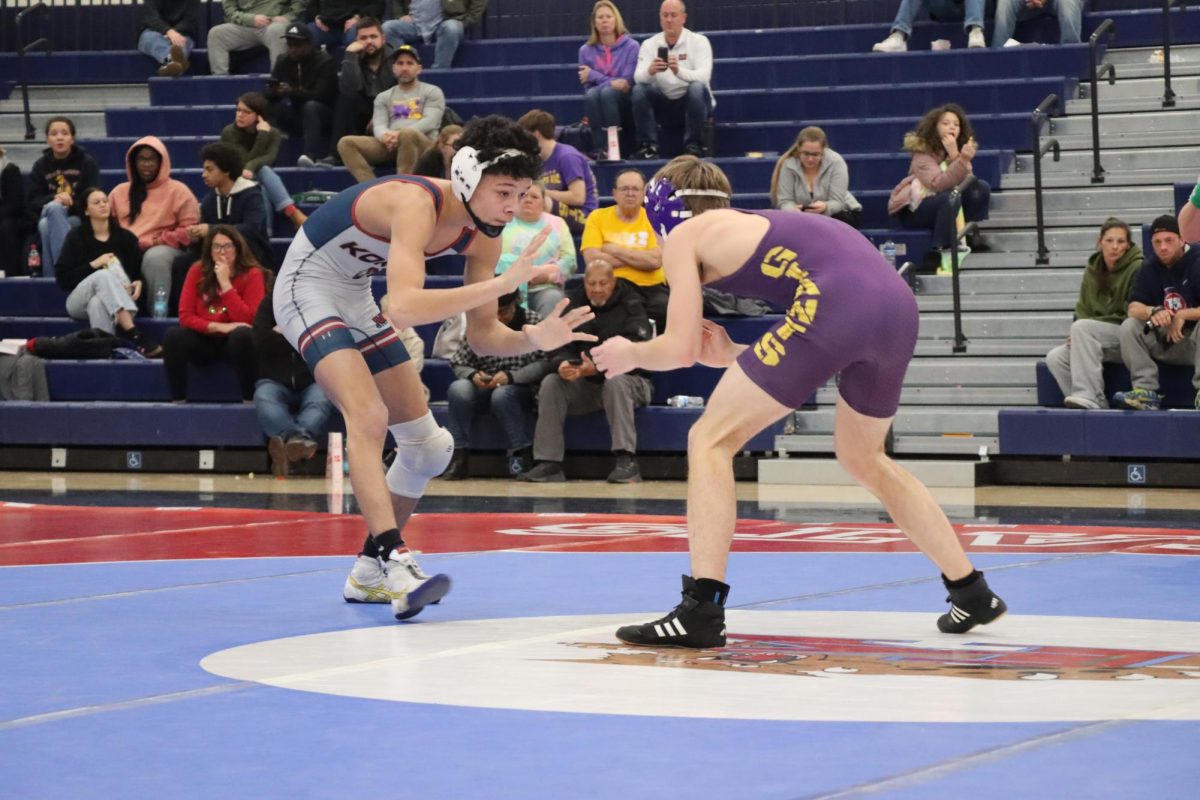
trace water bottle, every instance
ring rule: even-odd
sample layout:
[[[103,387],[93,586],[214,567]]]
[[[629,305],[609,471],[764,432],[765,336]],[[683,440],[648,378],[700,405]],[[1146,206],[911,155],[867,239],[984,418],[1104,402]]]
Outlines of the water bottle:
[[[156,288],[153,301],[152,314],[153,318],[158,319],[162,319],[167,317],[168,307],[167,291],[165,287],[161,286]]]
[[[679,395],[668,398],[667,405],[671,407],[682,408],[693,408],[704,407],[705,401],[703,397],[695,396],[690,396]]]
[[[895,242],[889,239],[879,246],[879,248],[882,255],[892,268],[896,269],[896,261],[897,247]]]
[[[31,277],[39,277],[41,273],[42,262],[39,250],[35,244],[30,247],[27,261],[28,273]]]

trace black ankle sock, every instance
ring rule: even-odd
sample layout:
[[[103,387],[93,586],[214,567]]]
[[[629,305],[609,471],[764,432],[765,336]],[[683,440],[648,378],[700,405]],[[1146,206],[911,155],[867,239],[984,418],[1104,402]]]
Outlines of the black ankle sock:
[[[724,605],[729,593],[730,586],[720,581],[709,579],[702,578],[695,579],[696,589],[695,595],[697,599],[706,602],[712,602],[722,606]]]
[[[368,534],[365,539],[363,545],[360,555],[370,558],[379,558],[379,552],[378,547],[374,539]]]
[[[378,550],[378,557],[385,560],[389,557],[393,550],[402,548],[404,543],[397,528],[394,528],[384,532],[370,536]]]
[[[983,573],[978,570],[973,570],[970,574],[958,580],[950,580],[943,573],[942,578],[944,584],[947,589],[963,589],[972,585],[977,581],[983,579]]]

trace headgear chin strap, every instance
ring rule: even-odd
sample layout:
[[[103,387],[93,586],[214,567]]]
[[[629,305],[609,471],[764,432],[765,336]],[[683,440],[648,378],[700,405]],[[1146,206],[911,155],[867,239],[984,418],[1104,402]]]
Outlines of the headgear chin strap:
[[[708,196],[729,199],[730,195],[726,192],[718,190],[688,189],[677,189],[669,180],[659,178],[651,181],[646,190],[644,204],[648,219],[652,227],[661,239],[665,239],[668,233],[684,220],[693,216],[693,212],[686,208],[682,198],[689,196]]]
[[[504,226],[490,225],[479,219],[471,207],[469,202],[482,179],[484,171],[502,160],[524,156],[525,152],[515,149],[505,149],[489,160],[481,163],[478,159],[478,150],[469,146],[462,146],[456,152],[451,163],[451,177],[452,191],[463,203],[476,228],[488,238],[495,238],[501,235]]]

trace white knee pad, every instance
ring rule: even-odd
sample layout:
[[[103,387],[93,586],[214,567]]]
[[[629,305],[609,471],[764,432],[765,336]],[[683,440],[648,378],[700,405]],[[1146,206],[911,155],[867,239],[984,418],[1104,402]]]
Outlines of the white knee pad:
[[[452,435],[444,428],[438,426],[430,412],[423,417],[407,422],[389,426],[397,447],[397,455],[386,476],[389,488],[392,493],[412,499],[419,499],[423,494],[429,479],[440,475],[447,467],[453,455],[454,443]]]

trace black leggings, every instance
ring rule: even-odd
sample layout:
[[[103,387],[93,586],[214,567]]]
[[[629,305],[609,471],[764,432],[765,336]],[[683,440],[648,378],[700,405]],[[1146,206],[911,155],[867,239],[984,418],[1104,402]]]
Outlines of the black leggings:
[[[253,399],[258,370],[254,341],[251,327],[239,327],[229,334],[204,334],[189,328],[175,326],[168,330],[162,343],[164,363],[172,400],[185,400],[187,396],[187,368],[189,363],[204,365],[219,363],[232,363],[237,375],[243,400]]]

